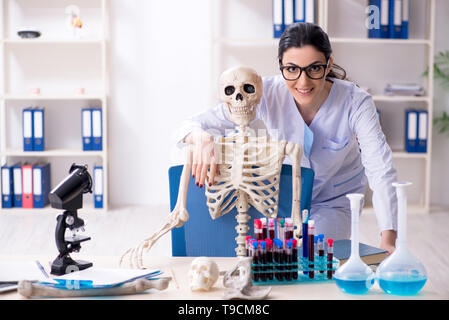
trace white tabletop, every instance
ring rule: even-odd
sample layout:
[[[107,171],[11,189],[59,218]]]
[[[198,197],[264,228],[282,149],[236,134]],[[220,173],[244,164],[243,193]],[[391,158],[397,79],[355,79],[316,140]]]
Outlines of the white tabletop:
[[[223,277],[219,278],[211,290],[207,292],[192,292],[189,288],[187,276],[190,264],[194,257],[146,257],[143,264],[150,269],[156,268],[162,270],[165,276],[169,276],[174,278],[170,283],[167,289],[160,291],[155,289],[151,289],[142,294],[114,297],[110,299],[137,299],[160,300],[221,300],[223,293],[227,290],[223,285]],[[351,295],[341,292],[334,281],[322,281],[312,282],[308,281],[303,283],[284,285],[279,285],[273,286],[268,299],[295,300],[306,300],[310,299],[329,300],[373,300],[417,299],[421,300],[434,299],[446,299],[448,298],[437,294],[430,286],[428,281],[424,287],[417,295],[408,297],[388,295],[379,287],[377,282],[365,295]],[[71,257],[76,260],[86,260],[92,262],[96,267],[118,268],[119,257],[89,257],[75,255]],[[0,256],[0,261],[39,260],[48,272],[49,266],[54,257],[42,256]],[[217,264],[220,271],[226,271],[231,269],[237,262],[237,258],[221,257],[212,258]],[[26,299],[15,291],[0,294],[0,299]]]

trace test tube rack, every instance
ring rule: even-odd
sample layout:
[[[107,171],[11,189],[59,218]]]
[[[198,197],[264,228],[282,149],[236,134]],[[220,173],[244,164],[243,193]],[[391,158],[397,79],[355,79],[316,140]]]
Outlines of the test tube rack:
[[[333,258],[332,262],[328,261],[326,256],[314,255],[314,261],[309,261],[309,258],[299,257],[297,261],[290,263],[281,262],[263,263],[251,263],[251,275],[253,284],[258,286],[269,285],[281,285],[294,284],[306,282],[327,281],[333,281],[333,274],[339,265],[339,260]],[[298,249],[302,249],[300,246]],[[311,275],[313,272],[313,278]]]

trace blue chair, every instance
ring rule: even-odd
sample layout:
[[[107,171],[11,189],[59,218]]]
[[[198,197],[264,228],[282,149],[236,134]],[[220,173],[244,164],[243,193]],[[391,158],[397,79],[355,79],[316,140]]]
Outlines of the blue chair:
[[[206,202],[206,198],[204,188],[200,188],[195,185],[195,180],[190,178],[186,205],[189,215],[189,219],[182,227],[171,230],[172,242],[172,256],[200,256],[233,257],[236,255],[235,251],[236,245],[235,238],[237,235],[235,228],[237,224],[235,217],[237,213],[236,207],[225,215],[214,220],[210,216]],[[291,217],[292,193],[292,166],[283,164],[281,172],[279,200],[278,217]],[[314,170],[307,168],[301,168],[301,210],[310,208],[314,175]],[[171,212],[174,208],[177,200],[179,184],[183,165],[174,166],[169,169],[170,207]],[[253,220],[264,216],[252,207],[250,207],[249,213],[251,220],[247,223],[250,228],[248,235],[253,235]]]

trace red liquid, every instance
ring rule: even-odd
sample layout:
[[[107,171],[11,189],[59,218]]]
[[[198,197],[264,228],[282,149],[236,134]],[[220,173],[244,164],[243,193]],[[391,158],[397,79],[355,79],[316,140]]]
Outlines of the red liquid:
[[[317,252],[319,252],[319,256],[322,257],[324,257],[324,249],[321,249]],[[324,270],[320,270],[320,273],[324,273]],[[320,261],[322,261],[321,258]]]
[[[275,231],[274,229],[270,229],[269,232],[269,239],[273,240],[275,237]]]
[[[309,262],[312,262],[310,263],[309,264],[309,268],[312,270],[310,271],[309,272],[309,278],[312,279],[314,278],[314,270],[313,272],[314,264],[314,236],[313,234],[309,234],[309,240],[308,238],[309,244]]]
[[[292,261],[294,265],[293,264],[294,271],[292,271],[292,278],[294,279],[298,279],[297,265],[298,261],[298,256],[297,252],[298,252],[297,248],[293,248],[292,251]]]
[[[266,239],[267,237],[267,229],[268,228],[264,227],[262,229],[262,235],[263,239]]]
[[[331,270],[333,266],[332,263],[333,257],[333,253],[328,253],[327,256],[327,262],[328,260],[327,269],[328,269],[327,274],[327,279],[332,279],[333,270]]]
[[[259,281],[259,276],[260,278],[259,272],[259,268],[258,266],[254,266],[252,267],[253,273],[253,280],[255,281]],[[256,265],[259,264],[259,258],[257,254],[257,252],[253,257],[252,263]]]
[[[267,277],[269,280],[273,280],[274,276],[273,272],[273,268],[272,266],[268,266],[267,269]],[[272,263],[273,261],[273,254],[271,250],[268,250],[266,255],[267,259],[267,263]]]
[[[284,272],[284,276],[287,281],[290,281],[291,279],[291,271],[288,270],[291,270],[291,266],[290,265],[292,261],[292,255],[287,253],[285,253],[285,260],[284,260],[286,264],[287,264],[285,268],[287,271]]]

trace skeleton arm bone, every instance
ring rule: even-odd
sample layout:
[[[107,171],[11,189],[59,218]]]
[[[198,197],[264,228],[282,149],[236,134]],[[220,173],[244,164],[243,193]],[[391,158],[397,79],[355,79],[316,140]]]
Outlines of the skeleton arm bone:
[[[292,210],[291,215],[294,224],[296,228],[294,236],[297,238],[302,235],[302,221],[300,213],[301,182],[301,167],[300,165],[303,151],[300,145],[288,142],[286,146],[286,153],[292,161]]]
[[[128,249],[122,256],[119,264],[122,265],[123,261],[126,256],[129,256],[131,267],[143,268],[143,261],[142,256],[144,248],[148,252],[157,241],[164,235],[176,227],[177,228],[181,227],[184,223],[188,221],[189,217],[186,207],[186,202],[191,169],[192,167],[192,152],[188,147],[186,150],[186,160],[181,175],[177,201],[175,207],[168,217],[164,225],[150,237],[142,241],[136,248]]]

